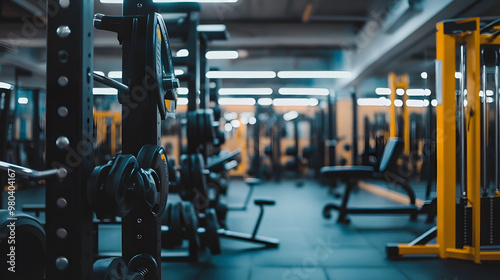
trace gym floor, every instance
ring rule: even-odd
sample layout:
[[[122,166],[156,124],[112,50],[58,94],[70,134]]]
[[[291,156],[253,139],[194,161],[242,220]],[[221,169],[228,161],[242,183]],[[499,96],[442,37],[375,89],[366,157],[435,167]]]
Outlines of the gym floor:
[[[433,256],[408,258],[390,262],[386,257],[385,248],[386,243],[407,243],[433,226],[425,223],[425,216],[421,216],[417,222],[410,222],[408,216],[382,215],[359,215],[351,216],[351,223],[347,225],[335,223],[336,212],[330,221],[321,216],[323,204],[337,199],[330,195],[328,189],[315,181],[285,180],[281,182],[265,182],[255,187],[253,198],[273,198],[278,204],[266,208],[264,217],[258,235],[279,238],[281,243],[278,249],[263,249],[257,245],[231,240],[222,240],[222,254],[216,256],[204,255],[197,264],[187,263],[172,263],[166,262],[162,264],[162,279],[219,279],[301,279],[358,280],[441,279],[446,280],[483,279],[499,279],[499,262],[486,262],[479,265],[469,261],[453,260],[442,260]],[[227,223],[230,230],[251,233],[259,211],[257,206],[250,204],[246,211],[229,211]],[[389,205],[397,203],[361,190],[352,194],[350,205],[378,206]],[[120,249],[119,228],[101,230],[99,243],[101,252],[115,251]],[[244,201],[248,188],[243,181],[233,180],[230,184],[228,198],[229,205],[236,205]],[[19,191],[19,203],[42,203],[43,189]],[[418,185],[414,184],[417,188],[417,194],[423,193]],[[342,185],[337,190],[342,193]]]

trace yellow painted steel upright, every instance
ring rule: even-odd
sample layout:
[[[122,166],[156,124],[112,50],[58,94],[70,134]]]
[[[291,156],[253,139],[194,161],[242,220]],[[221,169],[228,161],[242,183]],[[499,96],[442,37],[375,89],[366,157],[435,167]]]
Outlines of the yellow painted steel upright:
[[[388,81],[389,87],[391,91],[390,98],[391,102],[390,109],[390,137],[397,137],[398,129],[403,129],[404,151],[404,155],[409,155],[410,151],[410,135],[409,114],[408,110],[406,106],[406,101],[408,98],[406,92],[409,87],[409,74],[396,75],[395,73],[391,72],[389,75]],[[402,98],[403,104],[402,108],[403,110],[403,128],[397,126],[396,109],[395,102],[397,95],[397,89],[401,89],[404,91],[403,100]]]
[[[436,96],[438,101],[437,112],[437,137],[436,141],[437,157],[437,230],[433,229],[409,244],[388,245],[387,250],[389,257],[423,254],[436,254],[442,258],[452,258],[470,260],[479,263],[486,260],[500,260],[500,250],[491,248],[487,251],[481,249],[481,229],[480,225],[481,213],[481,128],[480,124],[481,100],[479,95],[481,84],[481,45],[500,45],[500,39],[490,34],[481,34],[480,17],[456,21],[447,21],[437,24]],[[464,194],[457,194],[457,127],[456,118],[457,114],[456,85],[455,73],[457,69],[456,60],[456,44],[465,45],[466,53],[466,76],[461,79],[466,79],[467,101],[464,105],[466,138],[466,199],[468,206],[472,207],[472,242],[470,246],[466,245],[458,249],[456,243],[457,237],[457,221],[456,217],[457,197]],[[437,244],[426,245],[435,235]]]

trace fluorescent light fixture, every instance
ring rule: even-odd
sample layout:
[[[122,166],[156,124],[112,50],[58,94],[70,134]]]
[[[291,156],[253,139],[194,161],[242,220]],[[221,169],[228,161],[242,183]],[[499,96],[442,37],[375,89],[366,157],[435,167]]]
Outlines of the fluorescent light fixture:
[[[112,71],[108,72],[108,77],[110,78],[114,78],[121,79],[122,77],[122,71]]]
[[[174,72],[174,73],[176,76],[179,75],[183,75],[185,72],[183,70],[179,69],[175,69]]]
[[[189,51],[186,49],[181,49],[177,51],[176,56],[177,57],[185,57],[189,56]]]
[[[118,94],[118,90],[113,88],[93,88],[93,95],[116,95]]]
[[[170,3],[189,2],[208,3],[235,3],[239,0],[153,0],[154,3]],[[100,0],[101,3],[106,4],[122,4],[124,0]]]
[[[273,99],[269,98],[259,98],[257,102],[259,105],[264,106],[269,106],[273,104]]]
[[[429,101],[427,100],[421,100],[409,99],[407,100],[406,101],[406,106],[411,107],[427,107],[429,105]]]
[[[29,102],[28,98],[24,97],[20,97],[19,99],[18,97],[18,103],[22,105],[28,104]]]
[[[219,89],[219,95],[271,95],[274,91],[270,88],[223,88]]]
[[[100,71],[93,71],[93,73],[103,76],[105,76],[104,72]]]
[[[185,87],[180,87],[177,89],[177,93],[180,95],[187,95],[189,93],[189,89]]]
[[[405,91],[405,90],[401,88],[397,88],[399,89],[396,89],[396,94],[400,96],[404,95]]]
[[[188,98],[178,98],[177,100],[177,104],[180,105],[187,105],[188,103]]]
[[[206,73],[206,77],[210,79],[214,79],[216,78],[221,79],[242,78],[240,79],[253,78],[275,78],[277,74],[273,71],[210,71]]]
[[[286,79],[287,78],[325,78],[329,79],[340,78],[350,78],[352,75],[352,73],[348,71],[279,71],[278,73],[278,77]]]
[[[394,100],[394,105],[397,107],[402,107],[403,105],[403,101],[399,99],[395,99],[397,100]]]
[[[277,98],[273,100],[273,106],[317,106],[319,103],[318,99],[314,98]]]
[[[357,104],[360,106],[390,106],[391,104],[391,100],[384,97],[379,97],[381,98],[358,98],[357,100]]]
[[[455,78],[457,79],[461,79],[462,77],[462,76],[461,72],[455,72]]]
[[[208,51],[205,55],[206,58],[209,59],[236,59],[240,56],[239,55],[238,51],[231,50],[229,51]]]
[[[330,91],[326,88],[280,88],[279,90],[279,94],[284,95],[320,95],[324,96],[330,94]]]
[[[10,83],[0,82],[0,88],[5,89],[13,89],[13,85],[9,84]]]
[[[438,105],[438,101],[435,99],[434,98],[431,102],[431,104],[434,108],[435,107]]]
[[[428,77],[428,73],[426,72],[422,72],[421,75],[422,80],[423,79],[427,79]]]
[[[376,88],[375,91],[376,94],[379,95],[390,95],[392,92],[390,88]]]
[[[256,124],[257,120],[255,117],[250,117],[248,121],[250,125],[252,125]]]
[[[236,120],[232,120],[231,123],[232,127],[237,128],[239,128],[241,125],[240,121],[235,119]]]
[[[203,24],[197,26],[197,31],[200,32],[222,32],[226,30],[226,25],[222,24]]]
[[[283,116],[284,120],[286,121],[290,121],[296,119],[299,115],[297,111],[292,111],[285,113]]]
[[[430,89],[407,89],[406,94],[409,96],[430,96],[431,94],[431,93]]]
[[[221,105],[255,105],[256,102],[255,99],[251,98],[221,98],[218,100],[218,104]]]

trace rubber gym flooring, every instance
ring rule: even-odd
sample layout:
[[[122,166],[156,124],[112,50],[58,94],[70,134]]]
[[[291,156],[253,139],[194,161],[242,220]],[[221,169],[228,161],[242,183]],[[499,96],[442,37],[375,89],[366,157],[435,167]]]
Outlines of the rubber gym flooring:
[[[266,208],[259,235],[277,238],[281,241],[279,249],[262,249],[258,245],[232,240],[222,240],[222,254],[216,256],[204,255],[198,264],[165,262],[162,265],[162,279],[209,279],[256,280],[265,279],[372,280],[418,280],[431,279],[454,280],[477,279],[500,279],[500,262],[486,262],[478,265],[468,261],[456,260],[442,260],[432,256],[424,257],[408,257],[395,261],[387,260],[385,253],[385,243],[407,243],[431,227],[422,215],[417,222],[410,222],[408,216],[384,215],[359,215],[351,216],[351,223],[347,225],[337,224],[335,220],[337,214],[333,212],[332,220],[326,220],[321,216],[323,205],[332,200],[340,200],[330,195],[327,188],[314,181],[283,180],[282,182],[265,182],[255,188],[252,198],[271,198],[276,200],[277,205]],[[227,222],[230,230],[251,233],[259,211],[257,206],[250,204],[247,211],[229,212]],[[120,249],[119,228],[103,228],[100,232],[100,252],[116,251]],[[366,206],[389,205],[397,203],[361,190],[352,194],[350,205]],[[230,185],[227,201],[231,206],[243,203],[248,188],[243,181],[233,180]],[[18,194],[18,203],[43,203],[43,189],[22,190]],[[415,184],[419,197],[422,192],[422,185]],[[341,185],[337,191],[343,191]],[[175,200],[173,194],[170,199]]]

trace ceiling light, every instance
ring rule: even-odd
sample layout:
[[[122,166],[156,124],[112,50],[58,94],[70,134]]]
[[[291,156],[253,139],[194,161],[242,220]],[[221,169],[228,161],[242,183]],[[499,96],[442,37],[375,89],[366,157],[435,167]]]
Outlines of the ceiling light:
[[[403,105],[403,101],[399,99],[395,99],[397,100],[394,100],[394,105],[397,107],[402,107]]]
[[[222,88],[218,90],[219,94],[220,95],[271,95],[274,91],[270,88]]]
[[[407,89],[406,94],[409,96],[430,96],[431,94],[431,93],[430,89]]]
[[[461,79],[462,77],[462,76],[461,72],[455,72],[455,78],[457,79]]]
[[[379,95],[390,95],[392,92],[390,88],[376,88],[375,91],[376,94]]]
[[[252,125],[256,124],[257,120],[255,117],[250,117],[249,120],[248,119],[250,125]]]
[[[396,89],[396,94],[400,96],[404,95],[405,91],[405,90],[401,88],[397,88],[399,89]]]
[[[360,106],[390,106],[391,104],[391,100],[384,97],[380,97],[382,98],[358,98],[357,100],[357,104]]]
[[[20,97],[19,99],[18,97],[18,103],[22,105],[28,104],[29,102],[28,98],[24,97]]]
[[[179,75],[183,75],[185,72],[183,70],[179,69],[175,69],[174,72],[174,73],[176,76]]]
[[[13,89],[13,85],[9,84],[10,83],[0,82],[0,88],[3,89]]]
[[[188,103],[188,98],[178,98],[177,100],[177,104],[180,105],[187,105]]]
[[[117,95],[118,91],[117,89],[111,88],[93,88],[93,95]]]
[[[259,98],[257,102],[259,105],[264,106],[269,106],[273,104],[273,99],[269,98]]]
[[[435,107],[439,104],[438,103],[436,99],[434,99],[431,101],[431,105]]]
[[[428,77],[428,73],[426,72],[422,72],[421,75],[422,80],[423,79],[427,79]]]
[[[108,77],[110,78],[114,78],[121,79],[122,77],[122,71],[112,71],[108,72]]]
[[[226,30],[226,25],[222,24],[202,24],[197,26],[197,31],[200,32],[222,32]]]
[[[206,77],[210,79],[218,78],[220,79],[224,79],[239,78],[243,79],[248,78],[275,78],[277,74],[273,71],[210,71],[206,73]]]
[[[187,95],[189,93],[189,89],[185,87],[179,87],[177,90],[177,94],[182,95]]]
[[[279,90],[279,94],[284,95],[320,95],[324,96],[330,94],[330,91],[326,88],[280,88]]]
[[[318,99],[312,98],[277,98],[273,100],[273,106],[317,106],[319,103]]]
[[[154,3],[176,3],[189,2],[208,3],[235,3],[239,0],[153,0]],[[100,0],[101,3],[108,4],[122,4],[124,0]]]
[[[221,98],[218,100],[218,104],[221,105],[255,105],[256,102],[255,99],[251,98]]]
[[[176,56],[177,57],[187,57],[189,55],[189,51],[186,49],[181,49],[177,51]]]
[[[231,123],[232,127],[237,128],[239,128],[241,125],[240,121],[235,119],[236,120],[232,120]]]
[[[406,106],[411,107],[427,107],[429,105],[429,101],[427,100],[419,100],[409,99],[407,100],[406,101]]]
[[[279,71],[278,73],[278,77],[281,78],[325,78],[329,79],[336,78],[350,78],[352,75],[352,73],[348,71]]]
[[[206,58],[209,59],[236,59],[240,56],[239,55],[238,51],[208,51],[205,55]]]
[[[292,111],[285,113],[283,116],[284,120],[286,121],[290,121],[296,119],[299,115],[300,114],[296,111]]]

